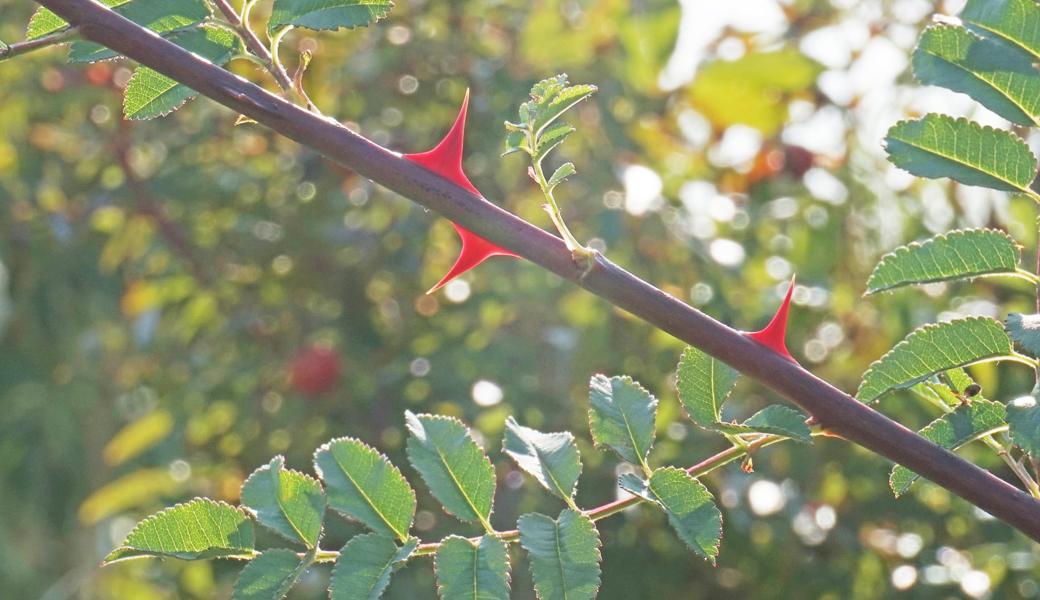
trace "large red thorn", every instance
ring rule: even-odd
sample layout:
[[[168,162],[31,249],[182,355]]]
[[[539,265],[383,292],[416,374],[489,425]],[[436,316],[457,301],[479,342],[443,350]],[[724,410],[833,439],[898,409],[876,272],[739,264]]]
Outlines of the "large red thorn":
[[[462,166],[465,127],[469,98],[469,90],[467,89],[458,115],[452,127],[440,142],[432,149],[426,152],[402,155],[407,159],[418,164],[481,197],[482,195],[464,173]],[[460,237],[462,244],[459,257],[445,276],[426,293],[432,293],[456,277],[480,264],[485,260],[493,256],[504,256],[517,257],[517,255],[488,241],[453,222],[454,227]]]
[[[745,335],[790,360],[795,361],[787,349],[785,341],[790,304],[795,284],[795,278],[792,277],[785,297],[770,323],[760,331],[744,333]]]

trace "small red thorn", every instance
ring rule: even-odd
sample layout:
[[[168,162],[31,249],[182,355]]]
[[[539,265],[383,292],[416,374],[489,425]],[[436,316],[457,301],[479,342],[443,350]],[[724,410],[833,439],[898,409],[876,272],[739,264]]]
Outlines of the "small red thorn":
[[[467,89],[457,117],[452,127],[440,142],[432,149],[426,152],[402,155],[404,158],[416,163],[479,196],[483,196],[464,174],[462,166],[465,126],[469,100],[469,90]],[[486,240],[456,224],[452,223],[461,239],[462,245],[459,257],[449,271],[427,294],[432,293],[456,277],[473,268],[492,256],[503,256],[518,257],[517,255]]]
[[[786,296],[770,323],[760,331],[745,333],[745,335],[790,360],[796,362],[787,349],[785,341],[790,304],[796,279],[792,276]]]

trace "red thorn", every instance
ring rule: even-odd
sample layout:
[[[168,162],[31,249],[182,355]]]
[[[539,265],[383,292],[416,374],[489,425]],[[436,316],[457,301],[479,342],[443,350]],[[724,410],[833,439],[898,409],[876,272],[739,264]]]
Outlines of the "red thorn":
[[[770,323],[760,331],[745,333],[746,336],[769,348],[775,352],[791,360],[795,361],[787,349],[785,341],[790,304],[795,283],[795,279],[793,276],[785,297]]]
[[[462,166],[465,126],[469,100],[469,90],[467,89],[457,117],[452,127],[440,142],[432,149],[426,152],[402,155],[404,158],[416,163],[479,196],[483,196],[464,174]],[[491,256],[506,256],[517,257],[517,255],[486,240],[456,224],[452,223],[461,239],[462,245],[459,257],[446,275],[426,293],[432,293],[454,278],[475,267]]]

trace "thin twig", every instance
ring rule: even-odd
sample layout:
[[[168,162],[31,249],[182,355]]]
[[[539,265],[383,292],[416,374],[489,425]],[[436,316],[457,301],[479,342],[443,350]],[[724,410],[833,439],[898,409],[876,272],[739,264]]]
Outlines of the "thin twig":
[[[297,92],[305,102],[309,110],[318,111],[316,106],[301,87],[297,90],[294,86],[292,80],[279,61],[274,58],[268,49],[257,36],[249,25],[244,21],[227,0],[212,0],[228,22],[237,30],[251,52],[259,58],[286,94],[291,95]]]
[[[585,274],[561,240],[392,151],[382,147],[343,126],[285,100],[156,36],[91,0],[37,0],[77,27],[83,36],[126,55],[358,173],[446,217],[487,240],[553,272],[736,369],[806,410],[827,430],[901,464],[953,492],[1040,542],[1040,502],[1002,479],[927,440],[738,331],[702,313],[644,281],[599,255]]]
[[[25,54],[32,51],[57,45],[67,42],[78,36],[75,28],[65,28],[65,29],[33,39],[9,44],[0,43],[0,61],[2,61]]]

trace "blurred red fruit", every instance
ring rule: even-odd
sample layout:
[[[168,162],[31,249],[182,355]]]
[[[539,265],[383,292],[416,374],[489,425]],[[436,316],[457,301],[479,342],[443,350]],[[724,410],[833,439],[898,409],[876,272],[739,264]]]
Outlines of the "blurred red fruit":
[[[300,351],[292,361],[289,368],[290,384],[293,389],[305,395],[316,396],[332,391],[336,387],[341,371],[341,364],[339,355],[334,349],[318,346],[310,346]]]
[[[789,145],[784,148],[784,169],[793,177],[797,179],[801,179],[809,169],[813,167],[815,156],[812,152],[803,147],[793,145]]]
[[[86,70],[86,77],[89,83],[96,86],[104,86],[110,84],[112,79],[112,70],[108,63],[103,62],[99,62],[90,65]]]

